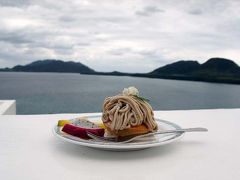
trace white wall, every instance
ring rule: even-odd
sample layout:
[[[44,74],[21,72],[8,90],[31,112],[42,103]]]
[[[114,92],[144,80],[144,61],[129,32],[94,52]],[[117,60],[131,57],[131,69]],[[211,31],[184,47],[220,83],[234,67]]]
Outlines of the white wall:
[[[14,100],[0,100],[0,115],[16,115],[16,101]]]

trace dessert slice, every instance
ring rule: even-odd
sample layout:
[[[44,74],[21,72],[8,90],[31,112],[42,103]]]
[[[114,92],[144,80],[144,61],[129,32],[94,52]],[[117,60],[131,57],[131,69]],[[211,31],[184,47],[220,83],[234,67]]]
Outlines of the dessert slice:
[[[106,128],[108,133],[114,135],[118,137],[134,136],[144,134],[157,131],[158,126],[155,120],[153,110],[147,99],[143,98],[144,97],[139,96],[139,91],[134,87],[130,87],[124,89],[122,93],[114,96],[108,97],[104,100],[103,104],[103,108],[102,121]]]

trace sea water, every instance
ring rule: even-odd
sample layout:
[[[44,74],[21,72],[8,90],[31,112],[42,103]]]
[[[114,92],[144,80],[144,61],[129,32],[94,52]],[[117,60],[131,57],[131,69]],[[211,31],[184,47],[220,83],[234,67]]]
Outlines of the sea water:
[[[0,72],[0,99],[15,99],[17,103],[17,114],[32,114],[65,113],[101,112],[102,108],[102,103],[105,97],[115,95],[120,93],[124,87],[134,86],[138,88],[141,96],[148,99],[154,110],[172,110],[195,109],[229,108],[240,108],[240,85],[221,84],[213,83],[187,81],[173,80],[156,79],[122,76],[108,76],[86,75],[67,73],[34,73]]]

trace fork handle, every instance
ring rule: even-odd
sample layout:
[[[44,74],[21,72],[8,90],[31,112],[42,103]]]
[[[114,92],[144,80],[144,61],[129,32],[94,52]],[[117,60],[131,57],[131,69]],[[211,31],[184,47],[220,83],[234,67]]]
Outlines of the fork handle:
[[[208,131],[208,129],[200,127],[195,127],[197,128],[185,128],[181,129],[169,130],[159,131],[152,134],[161,134],[174,133],[181,132],[179,133],[190,132],[204,132]]]
[[[140,138],[147,137],[151,135],[162,134],[178,133],[191,132],[204,132],[208,131],[208,129],[200,127],[196,127],[198,128],[186,128],[182,129],[168,130],[161,131],[155,132],[150,133],[137,136],[127,140],[120,142],[117,143],[127,143]]]

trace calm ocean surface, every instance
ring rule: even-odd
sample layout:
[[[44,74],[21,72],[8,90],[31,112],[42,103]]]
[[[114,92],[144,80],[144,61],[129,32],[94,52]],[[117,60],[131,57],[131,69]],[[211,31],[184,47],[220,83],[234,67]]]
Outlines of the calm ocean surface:
[[[84,75],[77,74],[45,73],[1,73],[0,75],[0,99],[16,99],[17,105],[17,114],[31,114],[54,113],[70,113],[93,112],[97,112],[101,111],[102,103],[105,97],[115,95],[121,92],[124,87],[133,86],[137,87],[139,89],[141,96],[149,99],[151,104],[155,110],[197,109],[218,108],[240,108],[240,85],[232,85],[211,83],[184,81],[128,77],[106,76]]]

